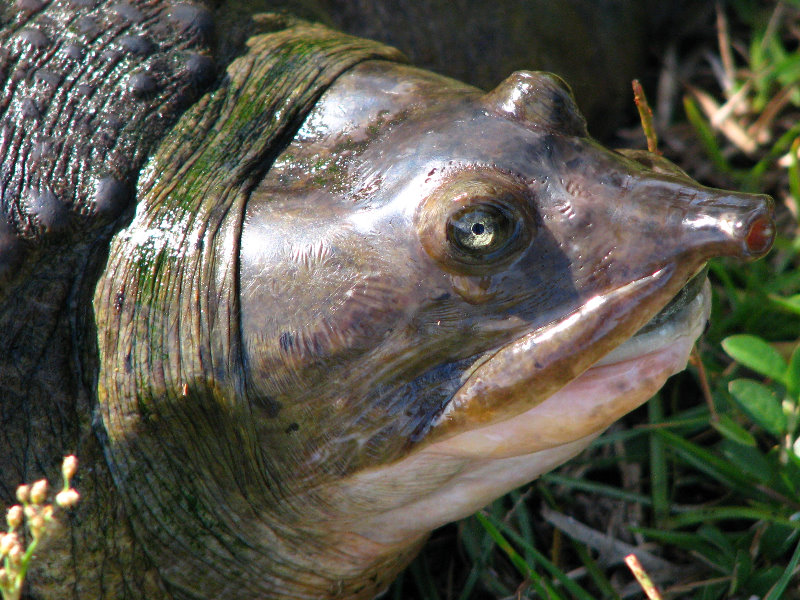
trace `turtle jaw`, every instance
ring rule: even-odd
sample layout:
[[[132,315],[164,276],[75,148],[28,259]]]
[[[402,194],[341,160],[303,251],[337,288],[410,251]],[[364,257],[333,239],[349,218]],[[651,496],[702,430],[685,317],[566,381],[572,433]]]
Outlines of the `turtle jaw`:
[[[369,505],[371,513],[347,524],[351,530],[376,543],[393,544],[416,539],[419,535],[443,524],[469,515],[502,494],[528,482],[562,464],[580,452],[610,424],[651,397],[671,375],[683,369],[694,344],[704,328],[710,309],[710,285],[705,281],[699,294],[657,328],[630,339],[548,397],[515,416],[482,424],[460,423],[461,429],[447,437],[419,447],[400,461],[356,473],[342,481],[342,496],[359,498],[358,506]]]
[[[468,429],[432,445],[432,449],[449,454],[496,459],[524,455],[569,444],[585,439],[587,443],[611,424],[650,398],[664,383],[668,377],[684,369],[695,342],[702,332],[709,317],[711,292],[706,279],[699,292],[678,311],[654,328],[645,325],[637,334],[604,356],[587,370],[541,402],[531,402],[532,407],[518,415]]]
[[[582,300],[579,307],[563,314],[560,318],[542,327],[531,330],[479,359],[462,377],[462,384],[430,428],[426,441],[435,444],[466,432],[509,420],[529,411],[575,380],[606,355],[634,335],[674,297],[700,266],[696,262],[694,268],[688,265],[662,265],[625,284],[589,295]]]

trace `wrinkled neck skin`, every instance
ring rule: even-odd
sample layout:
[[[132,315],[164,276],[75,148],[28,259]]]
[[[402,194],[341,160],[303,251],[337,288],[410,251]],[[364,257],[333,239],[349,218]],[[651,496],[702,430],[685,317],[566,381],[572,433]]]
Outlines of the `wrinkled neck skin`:
[[[705,189],[684,176],[647,168],[590,140],[564,86],[554,77],[519,72],[488,94],[445,78],[389,62],[366,61],[338,77],[248,198],[240,237],[233,236],[213,278],[238,270],[238,310],[215,317],[214,335],[240,339],[242,380],[234,386],[220,369],[168,392],[170,403],[153,396],[147,412],[133,399],[104,413],[112,461],[129,452],[150,461],[147,480],[119,477],[137,534],[175,598],[373,598],[411,560],[432,528],[463,516],[575,455],[609,424],[645,400],[682,366],[708,312],[702,300],[668,342],[642,356],[587,370],[647,323],[713,255],[754,256],[766,250],[750,232],[770,219],[766,199]],[[192,348],[166,348],[163,368]],[[234,359],[227,355],[200,358],[211,365]],[[167,305],[160,320],[181,322]]]

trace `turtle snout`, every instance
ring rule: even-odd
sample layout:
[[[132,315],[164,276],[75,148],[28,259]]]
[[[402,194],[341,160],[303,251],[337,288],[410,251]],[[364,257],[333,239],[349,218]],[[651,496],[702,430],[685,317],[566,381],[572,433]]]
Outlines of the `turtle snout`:
[[[767,196],[755,196],[756,199],[759,204],[742,229],[745,233],[743,241],[748,258],[757,258],[762,256],[768,252],[774,242],[775,236],[775,224],[773,219],[772,208],[773,201],[771,197]]]
[[[765,255],[770,249],[774,241],[776,228],[773,218],[773,201],[771,197],[763,195],[724,192],[720,190],[707,190],[691,203],[693,207],[687,213],[683,223],[686,235],[699,238],[705,238],[714,246],[715,254],[730,256],[743,259],[756,259]]]

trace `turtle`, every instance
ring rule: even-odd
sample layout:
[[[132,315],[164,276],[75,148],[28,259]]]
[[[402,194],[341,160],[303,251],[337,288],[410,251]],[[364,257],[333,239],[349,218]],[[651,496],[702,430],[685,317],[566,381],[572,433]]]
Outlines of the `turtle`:
[[[755,259],[769,251],[774,235],[770,197],[706,188],[660,157],[642,151],[609,151],[590,136],[567,83],[552,73],[516,70],[489,91],[411,65],[397,49],[282,13],[248,15],[245,45],[215,43],[213,8],[190,2],[63,0],[20,0],[4,5],[0,57],[2,120],[0,254],[0,480],[4,498],[31,474],[53,474],[63,453],[75,453],[84,465],[75,483],[84,497],[30,574],[30,598],[198,599],[203,598],[372,598],[382,593],[419,550],[432,528],[463,516],[574,456],[610,424],[645,400],[682,367],[709,314],[710,294],[703,265],[715,256]]]

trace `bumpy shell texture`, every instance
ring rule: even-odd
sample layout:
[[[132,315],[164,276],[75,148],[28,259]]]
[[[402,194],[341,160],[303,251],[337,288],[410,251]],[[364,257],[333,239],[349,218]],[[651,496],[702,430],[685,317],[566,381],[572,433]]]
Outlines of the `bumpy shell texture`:
[[[105,260],[110,237],[131,215],[139,172],[150,153],[185,108],[195,101],[215,79],[215,65],[208,53],[212,30],[209,12],[189,3],[99,3],[94,0],[6,0],[0,4],[0,349],[0,390],[2,427],[0,433],[0,481],[24,482],[32,465],[46,465],[62,456],[65,443],[73,444],[92,409],[91,387],[96,353],[91,314],[91,296],[99,267]]]

